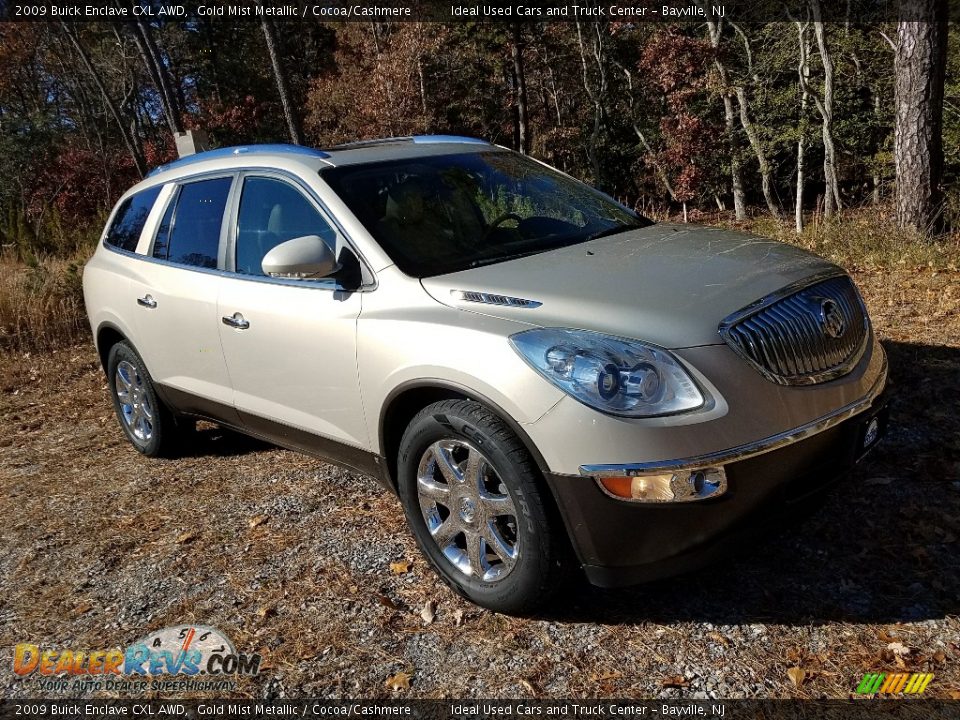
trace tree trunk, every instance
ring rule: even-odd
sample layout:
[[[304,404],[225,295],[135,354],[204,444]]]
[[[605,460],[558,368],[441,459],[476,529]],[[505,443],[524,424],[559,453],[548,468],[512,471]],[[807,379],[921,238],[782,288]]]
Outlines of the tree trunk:
[[[809,96],[808,90],[809,68],[809,42],[807,34],[808,23],[796,22],[799,38],[799,59],[798,70],[801,93],[800,112],[800,126],[798,135],[797,152],[795,215],[795,229],[797,234],[802,233],[804,228],[803,207],[803,197],[805,181],[805,152],[806,146],[805,121]]]
[[[85,49],[69,24],[61,22],[63,31],[70,41],[77,53],[83,65],[97,86],[110,113],[115,120],[128,151],[141,178],[146,174],[146,164],[135,137],[132,137],[124,123],[116,104],[102,80],[100,74],[93,65],[91,60]]]
[[[906,0],[901,7],[895,61],[895,152],[897,221],[899,226],[929,233],[938,223],[942,210],[942,192],[941,185],[943,169],[942,123],[947,37],[947,0]]]
[[[149,25],[140,17],[136,22],[132,32],[135,43],[144,65],[153,83],[157,90],[164,117],[172,134],[183,132],[183,128],[181,107],[177,96],[172,87],[172,82],[164,61],[154,40]]]
[[[872,179],[872,204],[876,206],[880,204],[881,198],[881,185],[882,179],[880,174],[879,165],[876,158],[877,152],[875,152],[874,157]],[[874,112],[875,118],[879,118],[881,109],[881,105],[879,92],[873,91],[874,105]]]
[[[738,221],[746,219],[746,206],[739,152],[739,144],[736,132],[736,114],[733,104],[727,70],[719,55],[719,50],[721,35],[721,28],[719,24],[711,20],[707,20],[708,31],[711,44],[715,54],[714,63],[719,75],[722,88],[722,98],[724,106],[725,128],[730,151],[730,160],[731,180],[735,217]]]
[[[761,177],[762,191],[769,211],[774,218],[781,218],[780,209],[774,197],[773,190],[772,168],[767,158],[758,134],[749,116],[746,92],[743,87],[737,87],[736,91],[740,112],[741,124],[747,136],[751,146],[758,160]]]
[[[303,139],[298,116],[294,106],[285,71],[282,65],[274,26],[268,18],[264,17],[261,21],[261,26],[271,63],[275,80],[291,142],[297,145],[303,145]]]
[[[822,101],[817,100],[817,106],[822,118],[822,131],[824,150],[824,177],[826,185],[825,192],[824,217],[829,218],[842,208],[836,171],[836,154],[832,130],[833,116],[833,97],[834,93],[833,62],[826,43],[824,23],[821,18],[821,6],[819,0],[811,0],[810,4],[814,21],[814,30],[824,73],[824,89]]]
[[[599,77],[595,86],[590,80],[590,73],[588,68],[587,51],[584,43],[581,22],[577,20],[575,24],[581,62],[584,88],[594,107],[592,131],[587,145],[587,155],[592,167],[595,183],[601,184],[601,167],[599,153],[599,144],[601,132],[603,128],[604,104],[606,97],[607,87],[606,60],[600,23],[588,23],[593,34],[591,51],[596,64]]]
[[[515,22],[512,27],[513,35],[512,49],[513,71],[516,83],[515,85],[518,126],[518,149],[523,154],[529,154],[530,142],[527,92],[523,54],[524,46],[520,22]]]

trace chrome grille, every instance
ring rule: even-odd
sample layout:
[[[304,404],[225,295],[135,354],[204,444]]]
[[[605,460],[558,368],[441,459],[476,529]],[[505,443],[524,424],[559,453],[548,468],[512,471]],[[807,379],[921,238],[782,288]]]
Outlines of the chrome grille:
[[[783,385],[805,385],[828,381],[849,372],[860,359],[865,349],[869,331],[867,313],[857,290],[851,279],[845,275],[837,275],[801,287],[791,286],[776,294],[760,300],[725,319],[718,329],[725,342],[770,380]]]

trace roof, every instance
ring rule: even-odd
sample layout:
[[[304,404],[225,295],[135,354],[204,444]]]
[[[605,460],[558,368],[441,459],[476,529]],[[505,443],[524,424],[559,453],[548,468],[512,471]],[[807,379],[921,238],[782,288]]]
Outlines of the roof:
[[[242,156],[264,159],[270,157],[283,157],[319,161],[324,165],[335,166],[407,157],[416,154],[440,154],[456,149],[463,151],[466,146],[476,150],[495,147],[484,140],[468,137],[445,135],[424,135],[361,141],[337,146],[325,150],[289,144],[254,144],[243,146],[227,147],[196,153],[157,167],[149,172],[147,178],[171,170],[176,170],[196,164]]]

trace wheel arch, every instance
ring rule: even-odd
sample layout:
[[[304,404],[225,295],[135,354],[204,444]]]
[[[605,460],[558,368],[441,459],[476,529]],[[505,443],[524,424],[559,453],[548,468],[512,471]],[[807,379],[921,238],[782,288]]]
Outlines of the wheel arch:
[[[110,349],[119,342],[124,341],[132,346],[128,336],[122,329],[112,322],[106,321],[98,326],[95,336],[95,344],[102,367],[105,373],[107,372]]]
[[[480,403],[507,424],[530,454],[544,478],[549,470],[539,450],[518,422],[493,401],[484,395],[456,382],[435,378],[428,378],[401,383],[388,394],[381,410],[378,427],[379,449],[384,462],[384,478],[391,489],[397,493],[397,458],[403,433],[415,415],[424,408],[436,402],[451,399],[465,399]]]

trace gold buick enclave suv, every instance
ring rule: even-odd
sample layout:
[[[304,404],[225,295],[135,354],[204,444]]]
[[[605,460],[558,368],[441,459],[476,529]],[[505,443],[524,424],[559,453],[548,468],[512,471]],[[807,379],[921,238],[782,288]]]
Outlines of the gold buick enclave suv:
[[[770,521],[789,518],[858,460],[884,432],[887,365],[857,289],[843,270],[796,247],[719,229],[651,222],[593,188],[526,156],[468,137],[428,136],[356,143],[324,151],[284,145],[254,145],[199,153],[158,168],[121,198],[83,275],[86,305],[120,425],[135,448],[148,456],[173,454],[198,417],[371,474],[399,496],[413,533],[428,560],[447,583],[480,606],[521,614],[547,599],[566,573],[581,566],[590,582],[607,587],[678,573],[707,561]]]

